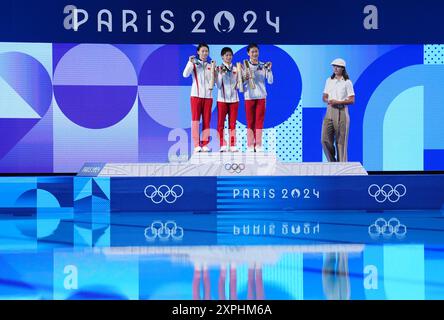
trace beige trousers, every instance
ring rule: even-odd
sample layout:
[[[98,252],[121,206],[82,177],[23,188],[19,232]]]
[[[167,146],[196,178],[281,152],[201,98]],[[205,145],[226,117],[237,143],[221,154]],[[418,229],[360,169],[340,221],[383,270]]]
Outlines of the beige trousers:
[[[348,110],[348,106],[341,108],[333,107],[329,105],[323,121],[322,127],[321,140],[323,150],[329,162],[347,162],[347,151],[348,139],[350,120]]]

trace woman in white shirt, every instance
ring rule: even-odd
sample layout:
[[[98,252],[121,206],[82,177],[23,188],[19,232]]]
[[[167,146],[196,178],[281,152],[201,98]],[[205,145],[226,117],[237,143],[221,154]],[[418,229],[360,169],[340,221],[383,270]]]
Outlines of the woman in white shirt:
[[[350,120],[348,110],[348,105],[355,103],[355,95],[352,82],[350,80],[346,70],[346,63],[343,59],[337,58],[331,64],[333,67],[333,74],[326,81],[323,96],[323,101],[327,103],[327,111],[323,121],[321,139],[323,150],[329,162],[347,162],[347,151],[348,139]]]

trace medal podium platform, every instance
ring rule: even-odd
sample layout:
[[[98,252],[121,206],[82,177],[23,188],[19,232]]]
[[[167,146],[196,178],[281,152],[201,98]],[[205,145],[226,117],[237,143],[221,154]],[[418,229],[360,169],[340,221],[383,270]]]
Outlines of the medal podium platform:
[[[267,153],[199,153],[192,156],[189,160],[166,163],[117,163],[85,164],[76,178],[81,186],[91,179],[98,181],[110,191],[110,202],[111,210],[122,211],[176,211],[197,212],[220,211],[315,210],[419,210],[431,209],[440,210],[444,202],[444,180],[442,175],[369,175],[359,162],[335,163],[286,163],[279,161],[275,154]]]
[[[276,155],[264,153],[259,154],[253,153],[249,154],[241,153],[200,153],[192,156],[189,161],[184,162],[162,163],[110,163],[105,165],[97,175],[109,177],[169,177],[173,176],[194,177],[217,176],[344,176],[367,175],[366,171],[359,162],[337,163],[324,163],[320,162],[308,163],[284,163],[278,160]]]

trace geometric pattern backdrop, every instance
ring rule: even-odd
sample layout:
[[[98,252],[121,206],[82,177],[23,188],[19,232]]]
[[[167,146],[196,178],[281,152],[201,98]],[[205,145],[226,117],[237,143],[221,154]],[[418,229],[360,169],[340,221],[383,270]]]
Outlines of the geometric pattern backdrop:
[[[189,97],[191,78],[182,78],[182,72],[189,56],[196,53],[194,45],[145,45],[0,43],[0,132],[3,138],[0,144],[0,172],[77,172],[85,162],[167,162],[169,148],[180,141],[190,155],[190,117]],[[321,98],[325,80],[331,73],[330,62],[337,57],[345,58],[356,93],[356,103],[350,107],[349,160],[362,162],[367,170],[444,170],[444,100],[440,93],[444,69],[444,47],[437,45],[278,45],[265,45],[260,47],[260,61],[273,61],[274,83],[267,87],[268,93],[264,135],[266,150],[276,141],[275,151],[280,160],[285,162],[322,161],[323,157],[320,141],[321,126],[325,108]],[[238,146],[245,150],[245,113],[242,100],[237,124]],[[233,45],[234,62],[247,58],[245,46]],[[210,55],[219,65],[221,45],[210,45]],[[216,102],[214,98],[211,128],[216,128],[217,118]],[[219,146],[214,136],[213,148],[216,152]]]

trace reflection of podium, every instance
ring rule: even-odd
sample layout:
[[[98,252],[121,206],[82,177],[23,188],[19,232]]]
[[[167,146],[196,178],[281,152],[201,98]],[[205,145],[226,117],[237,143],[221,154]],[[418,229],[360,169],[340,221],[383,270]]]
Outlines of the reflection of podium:
[[[192,176],[196,177],[209,176],[324,176],[367,175],[366,171],[359,162],[337,163],[284,163],[279,161],[275,154],[262,153],[258,154],[254,153],[201,153],[192,156],[190,160],[183,162],[157,163],[110,163],[105,165],[98,174],[98,176],[117,177],[146,176]]]
[[[93,251],[110,256],[124,256],[128,255],[149,256],[160,256],[169,257],[172,261],[204,263],[208,265],[218,265],[231,263],[242,264],[255,263],[268,264],[272,264],[277,262],[283,254],[294,253],[314,254],[329,253],[337,253],[360,254],[364,249],[365,245],[361,244],[326,244],[308,245],[294,245],[288,246],[284,245],[262,246],[161,246],[127,247],[115,247],[97,248]]]

